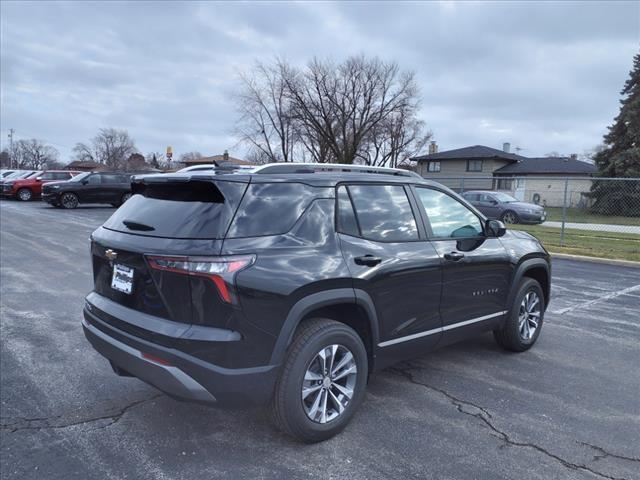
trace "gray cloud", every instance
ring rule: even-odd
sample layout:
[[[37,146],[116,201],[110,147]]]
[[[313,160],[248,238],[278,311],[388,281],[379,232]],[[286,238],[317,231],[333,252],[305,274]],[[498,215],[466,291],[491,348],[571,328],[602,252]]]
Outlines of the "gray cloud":
[[[88,140],[101,126],[127,127],[142,152],[163,150],[169,144],[178,153],[194,149],[212,155],[228,148],[242,156],[231,131],[236,117],[233,102],[238,72],[247,70],[255,60],[281,56],[300,66],[313,56],[341,58],[351,54],[364,53],[399,62],[402,68],[416,71],[423,95],[422,115],[443,149],[475,144],[498,146],[505,140],[524,148],[524,154],[541,155],[550,151],[581,152],[598,144],[618,109],[618,98],[640,41],[640,5],[636,2],[522,2],[458,3],[449,2],[235,3],[98,3],[2,2],[0,9],[2,36],[0,53],[2,146],[9,128],[15,128],[17,138],[35,136],[53,143],[67,159],[75,142]]]

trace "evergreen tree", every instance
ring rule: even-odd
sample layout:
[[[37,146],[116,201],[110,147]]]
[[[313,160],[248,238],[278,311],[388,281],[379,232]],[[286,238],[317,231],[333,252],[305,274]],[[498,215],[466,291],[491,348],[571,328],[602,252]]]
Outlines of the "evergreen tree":
[[[593,157],[599,170],[599,177],[640,177],[640,52],[634,56],[633,69],[621,92],[622,97],[620,111],[604,138],[605,148]],[[640,216],[640,182],[622,181],[597,181],[593,182],[590,196],[595,199],[591,210],[597,213],[612,215]]]

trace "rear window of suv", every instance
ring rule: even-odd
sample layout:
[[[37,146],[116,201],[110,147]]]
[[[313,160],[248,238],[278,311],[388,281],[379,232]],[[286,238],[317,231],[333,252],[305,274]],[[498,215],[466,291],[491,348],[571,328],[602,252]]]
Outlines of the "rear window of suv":
[[[203,180],[193,180],[157,183],[139,183],[134,185],[133,196],[112,215],[103,226],[107,229],[134,234],[159,237],[193,239],[223,239],[225,234],[241,200],[247,185],[239,182]]]

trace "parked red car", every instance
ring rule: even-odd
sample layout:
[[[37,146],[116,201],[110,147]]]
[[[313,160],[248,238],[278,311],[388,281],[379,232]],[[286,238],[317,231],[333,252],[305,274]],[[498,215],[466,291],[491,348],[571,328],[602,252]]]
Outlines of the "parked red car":
[[[58,182],[68,180],[81,172],[77,171],[50,170],[39,172],[24,179],[11,180],[5,181],[2,185],[2,197],[16,198],[22,201],[28,201],[41,195],[43,184],[54,181]]]

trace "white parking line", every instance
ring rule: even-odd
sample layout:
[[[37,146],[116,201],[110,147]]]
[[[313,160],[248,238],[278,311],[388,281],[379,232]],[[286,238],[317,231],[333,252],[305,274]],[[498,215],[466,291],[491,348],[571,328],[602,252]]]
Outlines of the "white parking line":
[[[640,291],[640,284],[625,289],[603,295],[595,299],[589,301],[585,303],[576,304],[572,306],[557,310],[551,311],[552,314],[562,314],[578,309],[588,307],[594,304],[599,303],[623,295],[636,291]]]

